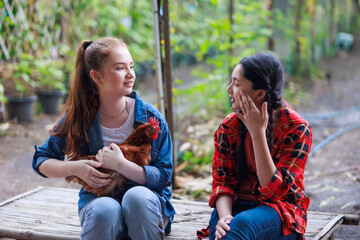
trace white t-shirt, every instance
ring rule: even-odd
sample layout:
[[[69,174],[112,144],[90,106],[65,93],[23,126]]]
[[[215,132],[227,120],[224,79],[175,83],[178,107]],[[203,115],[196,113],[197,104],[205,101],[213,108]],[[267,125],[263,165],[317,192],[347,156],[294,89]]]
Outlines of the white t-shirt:
[[[108,146],[112,143],[119,144],[125,141],[135,129],[133,128],[134,118],[135,99],[131,98],[127,98],[130,99],[129,110],[129,115],[126,121],[123,125],[118,128],[108,128],[101,125],[101,128],[103,136],[104,146]]]

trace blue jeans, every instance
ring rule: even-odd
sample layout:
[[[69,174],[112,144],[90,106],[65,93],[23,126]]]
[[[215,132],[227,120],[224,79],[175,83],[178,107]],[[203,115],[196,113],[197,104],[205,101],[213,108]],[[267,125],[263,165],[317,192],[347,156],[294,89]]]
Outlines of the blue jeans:
[[[100,239],[113,240],[125,238],[130,238],[134,240],[155,239],[164,239],[165,235],[165,227],[170,220],[164,213],[164,208],[158,196],[146,187],[137,186],[128,190],[124,195],[121,204],[113,198],[109,197],[100,197],[93,200],[88,203],[79,210],[79,215],[82,228],[81,237],[82,240],[88,240],[92,239],[96,240]]]
[[[298,236],[295,231],[289,235],[284,236],[282,232],[282,224],[280,216],[275,209],[266,205],[260,205],[256,202],[238,201],[233,207],[232,214],[233,218],[230,224],[231,230],[227,232],[223,240],[292,240],[296,240]],[[211,216],[209,224],[209,236],[211,240],[215,239],[215,228],[219,220],[219,217],[216,208],[215,208]]]

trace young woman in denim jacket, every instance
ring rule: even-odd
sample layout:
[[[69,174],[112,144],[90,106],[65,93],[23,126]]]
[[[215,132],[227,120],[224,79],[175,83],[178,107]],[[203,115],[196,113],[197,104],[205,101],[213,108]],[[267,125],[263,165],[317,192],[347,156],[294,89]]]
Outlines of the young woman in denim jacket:
[[[110,183],[109,175],[100,172],[95,168],[102,167],[114,169],[129,179],[124,192],[117,197],[98,197],[81,189],[79,193],[78,209],[82,228],[81,239],[120,239],[127,236],[133,239],[164,239],[165,233],[169,232],[175,211],[170,202],[171,194],[171,178],[173,169],[172,158],[172,142],[166,121],[156,108],[150,104],[142,101],[140,97],[132,90],[135,80],[134,63],[127,46],[122,40],[115,38],[102,38],[94,42],[90,41],[83,41],[78,48],[75,74],[72,82],[68,99],[63,108],[64,115],[55,126],[50,136],[42,146],[36,149],[33,160],[33,169],[43,177],[60,178],[71,176],[77,176],[94,188],[102,187]],[[124,141],[136,127],[147,122],[152,116],[159,121],[159,125],[162,132],[152,143],[151,160],[150,165],[142,167],[125,159],[120,149],[116,145]],[[101,163],[88,160],[64,161],[65,155],[70,159],[78,159],[82,156],[89,155],[94,155],[106,151],[108,157],[102,157]],[[107,147],[111,144],[112,148]]]
[[[306,214],[310,201],[304,190],[303,180],[305,167],[312,143],[312,132],[309,124],[282,99],[284,78],[282,65],[273,55],[263,53],[259,53],[243,58],[233,71],[231,82],[227,89],[231,99],[233,113],[229,114],[220,125],[214,136],[215,148],[212,173],[213,177],[212,190],[209,205],[214,208],[209,225],[210,239],[225,239],[240,240],[263,239],[272,240],[276,239],[287,240],[303,239],[306,229],[307,218]]]

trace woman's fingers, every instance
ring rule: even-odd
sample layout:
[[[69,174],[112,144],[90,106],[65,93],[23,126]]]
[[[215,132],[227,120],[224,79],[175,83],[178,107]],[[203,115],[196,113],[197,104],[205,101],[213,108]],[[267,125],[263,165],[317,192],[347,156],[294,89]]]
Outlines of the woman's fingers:
[[[242,100],[245,107],[246,108],[249,110],[251,110],[251,107],[249,102],[252,101],[250,97],[248,97],[246,93],[243,91],[241,91]]]
[[[105,179],[102,180],[104,181],[100,181],[91,179],[88,183],[92,188],[100,188],[108,185],[111,181],[110,179],[110,181]]]
[[[113,180],[109,178],[111,174],[100,172],[98,169],[94,168],[95,163],[99,163],[97,162],[92,160],[88,160],[86,163],[88,164],[90,168],[89,170],[87,179],[88,179],[87,183],[92,187],[95,188],[99,188],[107,185]]]
[[[225,230],[219,227],[220,228],[216,227],[216,230],[215,235],[219,238],[217,239],[221,239],[226,236],[226,234]]]
[[[231,107],[231,108],[238,118],[240,118],[243,122],[243,115],[242,110],[237,110],[233,107]]]
[[[254,102],[250,97],[251,96],[246,95],[247,101],[249,105],[250,109],[257,109],[257,108]]]
[[[88,184],[92,187],[94,188],[98,188],[108,185],[112,180],[113,179],[105,178],[100,178],[96,176],[95,177],[94,175],[90,177],[89,180]]]
[[[111,175],[107,173],[103,173],[95,169],[94,173],[93,171],[92,174],[92,175],[98,178],[105,179],[109,177]]]
[[[229,225],[231,221],[231,220],[225,217],[223,220],[218,222],[218,224],[224,231],[225,234],[225,230],[228,231],[230,231],[230,227]]]
[[[239,106],[243,114],[246,114],[248,110],[246,107],[244,101],[243,103],[243,98],[242,96],[243,92],[239,92],[241,93],[237,96],[236,97],[239,103]]]
[[[93,160],[87,160],[86,163],[91,166],[95,168],[97,168],[101,167],[101,163]]]
[[[247,93],[241,90],[239,95],[238,96],[238,100],[240,107],[241,110],[245,115],[249,113],[253,108],[251,104],[252,103],[253,103],[252,99],[247,95]]]
[[[109,149],[112,150],[120,150],[119,146],[114,143],[112,143],[109,145]]]
[[[226,236],[226,231],[230,231],[230,227],[229,225],[231,221],[231,218],[227,217],[224,217],[220,220],[219,220],[216,226],[216,230],[215,234],[218,239],[221,239]]]
[[[262,114],[265,121],[268,122],[268,117],[269,119],[267,108],[267,102],[264,102],[262,106]]]

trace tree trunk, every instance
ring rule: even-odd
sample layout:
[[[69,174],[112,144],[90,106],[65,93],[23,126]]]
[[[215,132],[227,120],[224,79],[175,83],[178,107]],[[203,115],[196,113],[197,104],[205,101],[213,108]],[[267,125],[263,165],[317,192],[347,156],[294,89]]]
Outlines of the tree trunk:
[[[273,13],[273,0],[268,0],[267,4],[269,13],[270,13],[269,15],[268,22],[268,26],[267,24],[268,29],[272,31],[271,36],[268,38],[267,47],[268,50],[273,51],[275,50],[274,41],[273,34],[274,36],[273,29]]]
[[[232,29],[233,23],[233,11],[234,9],[233,4],[233,0],[229,0],[228,12],[229,16],[230,26],[230,34],[229,39],[230,47],[228,51],[229,56],[233,56],[233,33]],[[231,76],[232,72],[232,65],[231,67],[229,62],[229,76]]]
[[[301,9],[303,1],[304,0],[297,0],[296,7],[296,16],[294,30],[295,28],[295,46],[293,58],[292,71],[295,75],[300,73],[300,67],[299,69],[300,63],[300,29],[301,13]]]
[[[312,48],[311,55],[311,59],[313,63],[317,64],[317,57],[315,53],[316,52],[315,48],[316,50],[316,9],[318,1],[319,0],[313,0],[312,5],[310,9],[311,19],[311,44]]]
[[[335,0],[330,0],[330,43],[333,47],[335,41],[336,29],[336,24],[335,13],[336,5]]]
[[[352,30],[357,31],[358,31],[360,26],[359,23],[360,9],[360,1],[358,0],[353,0],[354,9],[354,13],[352,17],[352,22],[351,27],[352,25],[354,29]]]
[[[233,34],[232,30],[233,22],[233,0],[229,0],[228,12],[229,16],[230,26],[230,33],[229,42],[230,44],[229,53],[231,57],[233,54],[233,49],[232,45],[233,41]]]
[[[172,94],[172,85],[171,62],[171,52],[170,43],[169,20],[169,7],[168,0],[163,0],[163,15],[162,19],[163,23],[163,34],[164,46],[165,58],[163,64],[164,64],[165,96],[165,111],[166,119],[171,136],[174,150],[175,149],[174,142],[175,144],[174,138],[175,140],[174,133],[173,113]],[[173,171],[172,180],[173,188],[176,188],[176,182],[175,171]],[[177,164],[175,151],[172,152],[174,170]]]

